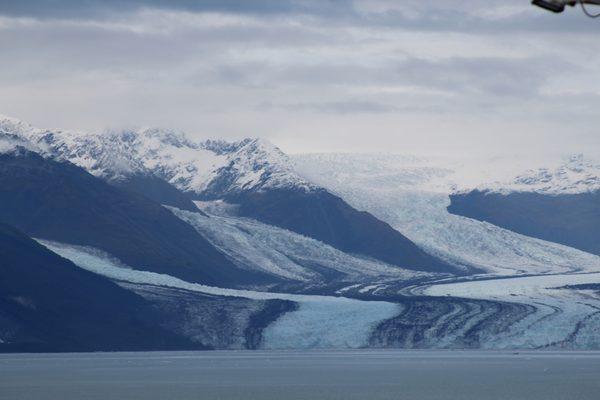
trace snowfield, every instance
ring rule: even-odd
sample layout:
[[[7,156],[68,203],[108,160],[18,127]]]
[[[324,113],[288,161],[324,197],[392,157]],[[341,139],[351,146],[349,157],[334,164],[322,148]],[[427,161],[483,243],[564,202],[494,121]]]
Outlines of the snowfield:
[[[600,272],[600,257],[565,246],[525,236],[503,229],[491,224],[451,214],[446,209],[450,203],[449,194],[461,187],[467,187],[494,175],[497,170],[508,176],[521,167],[511,166],[503,169],[498,166],[499,160],[477,170],[478,162],[474,161],[469,169],[469,162],[387,155],[322,154],[294,155],[293,160],[299,173],[307,179],[336,193],[357,209],[367,211],[389,224],[430,253],[457,265],[481,269],[490,274],[500,275],[561,273],[570,272]]]
[[[216,296],[239,297],[257,300],[279,299],[292,301],[298,304],[298,310],[286,313],[263,331],[263,347],[275,349],[296,348],[357,348],[367,346],[371,334],[380,322],[395,316],[401,311],[401,306],[393,303],[380,301],[362,301],[341,297],[306,295],[300,295],[220,288],[187,282],[168,275],[136,270],[127,267],[111,256],[96,249],[40,240],[37,241],[59,255],[70,260],[80,267],[116,281],[175,288]]]

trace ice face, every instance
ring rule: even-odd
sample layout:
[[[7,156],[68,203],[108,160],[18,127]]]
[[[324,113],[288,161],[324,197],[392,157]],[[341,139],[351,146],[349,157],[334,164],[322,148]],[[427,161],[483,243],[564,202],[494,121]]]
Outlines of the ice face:
[[[298,302],[299,306],[297,311],[286,313],[266,329],[263,333],[264,347],[274,349],[327,348],[358,348],[367,346],[370,334],[380,322],[398,315],[401,310],[401,306],[394,303],[362,301],[344,298],[316,296],[309,296]]]

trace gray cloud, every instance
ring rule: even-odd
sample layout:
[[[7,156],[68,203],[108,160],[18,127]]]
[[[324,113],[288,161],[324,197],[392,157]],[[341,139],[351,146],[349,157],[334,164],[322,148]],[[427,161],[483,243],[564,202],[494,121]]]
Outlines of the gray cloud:
[[[327,102],[311,102],[279,104],[274,104],[270,102],[266,102],[259,105],[257,109],[261,111],[267,111],[276,109],[280,109],[293,112],[300,111],[323,113],[330,114],[376,114],[400,111],[398,107],[386,104],[368,101],[354,100],[345,100],[347,101]]]
[[[148,9],[197,13],[209,12],[279,18],[283,17],[311,16],[326,20],[330,24],[356,26],[374,26],[425,31],[482,32],[532,31],[537,32],[575,31],[595,32],[597,27],[593,20],[582,19],[580,10],[568,9],[557,25],[557,17],[532,8],[527,0],[505,0],[501,2],[492,2],[485,0],[454,1],[438,0],[372,1],[366,0],[154,0],[15,0],[4,0],[0,5],[0,15],[46,19],[93,19],[106,20]]]
[[[471,93],[502,97],[506,96],[523,98],[539,95],[541,87],[556,74],[567,69],[575,73],[580,69],[567,61],[533,57],[512,59],[508,58],[482,57],[452,57],[438,62],[420,59],[411,59],[398,66],[398,74],[407,82],[411,82],[420,86],[463,93]]]
[[[394,148],[422,152],[432,145],[469,151],[513,150],[526,142],[545,151],[565,148],[564,136],[578,137],[572,145],[576,151],[600,145],[600,140],[593,130],[600,118],[593,106],[600,95],[600,54],[597,39],[598,26],[571,9],[559,17],[530,7],[528,0],[450,2],[439,0],[343,0],[211,1],[95,0],[13,1],[0,1],[0,88],[0,113],[10,114],[42,126],[97,129],[127,125],[156,125],[183,129],[202,136],[266,136],[292,150],[388,150]],[[488,146],[499,137],[507,137],[497,146]]]
[[[270,15],[294,14],[298,13],[307,14],[326,14],[330,15],[339,14],[348,9],[352,2],[348,0],[227,0],[90,0],[83,1],[77,0],[32,0],[28,1],[14,0],[4,0],[0,5],[0,13],[13,16],[30,16],[40,18],[68,19],[73,18],[105,18],[120,13],[125,13],[147,8],[193,12],[216,12]]]

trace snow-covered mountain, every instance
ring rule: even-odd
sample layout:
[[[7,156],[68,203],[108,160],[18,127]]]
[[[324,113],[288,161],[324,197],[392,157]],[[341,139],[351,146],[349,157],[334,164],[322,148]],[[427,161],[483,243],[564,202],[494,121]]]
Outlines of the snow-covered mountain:
[[[535,168],[529,167],[508,178],[493,180],[489,178],[476,185],[466,186],[451,193],[448,209],[453,214],[489,223],[527,236],[558,243],[594,254],[600,255],[600,210],[600,161],[580,154],[566,157],[559,157],[542,161]]]
[[[549,165],[529,169],[520,173],[512,179],[504,181],[485,182],[472,189],[506,194],[513,192],[529,192],[552,195],[585,193],[600,190],[600,160],[587,159],[582,153],[546,162]]]
[[[383,154],[322,154],[289,157],[271,143],[261,139],[246,139],[236,142],[216,140],[193,141],[181,132],[148,128],[91,134],[34,128],[18,120],[3,117],[0,121],[0,132],[14,140],[29,141],[43,153],[75,163],[94,175],[126,187],[151,187],[147,180],[135,185],[134,177],[158,177],[192,198],[204,200],[223,200],[237,204],[236,208],[242,215],[322,241],[344,251],[358,252],[398,266],[401,258],[383,255],[382,250],[362,249],[327,235],[329,221],[322,228],[305,225],[316,217],[309,214],[298,214],[298,220],[289,223],[295,213],[316,209],[314,204],[330,204],[332,200],[322,191],[327,190],[340,197],[358,211],[366,211],[388,224],[430,253],[459,268],[486,270],[504,274],[594,269],[598,262],[593,256],[551,243],[517,235],[513,232],[498,227],[506,227],[501,221],[489,220],[497,226],[471,220],[463,209],[462,216],[449,214],[446,208],[460,196],[473,191],[503,194],[529,192],[555,196],[565,194],[594,192],[600,185],[600,163],[582,156],[541,160],[533,158],[513,157],[480,158],[420,157]],[[155,200],[189,211],[196,210],[168,200],[163,189]],[[342,221],[334,221],[335,227]]]
[[[357,209],[367,211],[394,227],[427,251],[454,264],[476,266],[489,273],[508,274],[552,273],[578,270],[596,271],[600,269],[600,257],[552,242],[535,239],[485,222],[449,213],[450,196],[462,188],[477,186],[477,182],[495,181],[498,176],[508,176],[532,160],[521,160],[518,166],[510,159],[493,159],[487,164],[477,159],[466,159],[410,157],[398,155],[366,154],[308,154],[293,156],[296,168],[303,177],[331,190]]]
[[[562,159],[420,157],[384,154],[314,154],[289,156],[264,139],[247,139],[235,142],[215,140],[198,141],[171,130],[148,129],[87,133],[37,129],[15,119],[0,118],[0,219],[28,245],[22,250],[0,236],[0,244],[10,253],[13,271],[0,261],[0,272],[19,284],[0,296],[0,349],[27,351],[31,337],[53,350],[69,340],[72,330],[55,330],[56,337],[44,338],[45,330],[39,330],[41,314],[28,319],[28,298],[39,301],[22,273],[29,274],[26,253],[36,245],[27,236],[46,246],[39,256],[50,259],[49,250],[73,262],[60,268],[82,268],[118,284],[130,296],[123,308],[137,307],[157,313],[149,321],[156,349],[167,348],[161,340],[176,348],[422,347],[431,348],[598,348],[600,251],[596,252],[600,216],[599,163],[579,155]],[[128,339],[116,334],[108,347],[130,349]],[[94,322],[84,318],[86,324],[78,334],[94,331]],[[95,349],[93,340],[73,349]]]
[[[29,133],[35,129],[20,121],[13,118],[4,117],[0,115],[0,153],[10,153],[18,148],[22,148],[42,154],[46,154],[46,152],[41,148],[28,139]]]
[[[41,130],[11,119],[5,119],[1,124],[3,132],[29,140],[55,158],[67,160],[112,183],[128,189],[135,188],[138,193],[164,204],[193,211],[193,207],[176,196],[164,183],[197,200],[224,200],[237,204],[240,215],[295,232],[323,242],[347,253],[361,254],[402,268],[439,272],[456,272],[457,268],[425,253],[401,234],[373,216],[355,210],[344,201],[299,175],[287,155],[270,143],[261,139],[248,139],[231,143],[220,141],[193,141],[183,134],[167,130],[145,129],[88,134],[73,132]],[[163,180],[162,184],[155,179]]]
[[[136,268],[154,271],[167,271],[171,274],[195,281],[233,284],[238,279],[247,279],[254,275],[251,270],[244,273],[188,224],[182,221],[161,205],[147,198],[109,184],[71,163],[56,161],[20,147],[13,152],[0,154],[0,220],[34,237],[67,242],[73,244],[95,247],[107,252]],[[245,280],[249,283],[257,283],[260,279]]]
[[[298,176],[292,168],[287,156],[272,144],[265,140],[248,138],[237,142],[227,142],[218,140],[196,141],[190,139],[182,133],[169,130],[149,128],[93,133],[38,129],[18,120],[0,117],[0,132],[22,137],[36,144],[52,155],[71,161],[96,176],[109,180],[123,180],[132,175],[141,174],[153,174],[167,181],[182,191],[210,197],[217,197],[241,191],[259,191],[265,189],[294,187],[295,189],[310,190],[316,188]]]
[[[291,187],[306,190],[318,189],[317,185],[299,174],[293,160],[271,143],[261,138],[249,138],[234,142],[219,140],[192,140],[183,133],[167,129],[145,128],[94,133],[38,129],[20,120],[0,115],[0,135],[23,139],[37,145],[37,149],[68,160],[97,176],[110,180],[119,180],[135,174],[151,173],[164,179],[183,191],[216,198],[232,192]],[[397,185],[420,183],[423,189],[447,192],[449,186],[454,193],[475,190],[505,193],[517,191],[550,194],[562,194],[592,192],[600,189],[600,161],[578,154],[565,157],[544,158],[508,157],[481,158],[471,157],[421,157],[387,154],[354,154],[350,159],[341,154],[324,154],[319,156],[321,163],[326,158],[338,166],[348,162],[348,173],[357,173],[353,163],[359,162],[372,179],[377,177],[377,170],[384,171],[388,179],[390,172],[402,166],[402,175],[397,176]],[[339,168],[336,173],[341,174],[343,170]]]

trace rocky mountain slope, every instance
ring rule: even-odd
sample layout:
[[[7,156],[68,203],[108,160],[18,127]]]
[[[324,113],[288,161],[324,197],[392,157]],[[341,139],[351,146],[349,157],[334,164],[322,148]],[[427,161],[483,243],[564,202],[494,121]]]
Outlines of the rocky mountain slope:
[[[432,159],[391,155],[363,154],[308,154],[293,157],[297,170],[305,177],[339,195],[355,208],[369,212],[401,232],[422,248],[453,264],[479,268],[487,273],[505,275],[547,273],[558,273],[572,271],[598,271],[600,267],[600,257],[553,242],[534,238],[503,228],[501,224],[496,225],[448,212],[451,201],[462,188],[479,186],[477,182],[500,181],[497,176],[504,178],[522,167],[511,158],[490,160],[488,165],[477,159]],[[568,221],[573,226],[587,223],[583,213],[575,220]],[[516,210],[502,214],[508,217],[520,215]],[[553,220],[542,216],[538,221],[543,224]],[[556,214],[554,220],[566,217],[570,214]],[[536,214],[532,212],[528,220],[535,218]],[[575,213],[580,209],[576,207],[571,211]]]
[[[108,184],[69,162],[54,161],[18,146],[15,151],[0,154],[0,221],[11,224],[31,236],[81,245],[93,246],[112,254],[135,268],[168,273],[193,281],[234,284],[264,282],[267,278],[251,271],[241,274],[239,269],[192,228],[159,204],[139,195],[122,190]]]
[[[183,337],[161,328],[155,321],[161,317],[142,297],[120,287],[109,279],[77,267],[69,261],[50,251],[14,228],[0,223],[0,351],[54,351],[131,350],[202,348]]]
[[[18,121],[4,119],[0,124],[1,131],[30,141],[51,156],[65,159],[110,182],[138,190],[149,198],[160,201],[160,195],[150,191],[149,185],[136,185],[130,184],[141,176],[162,179],[190,198],[198,200],[223,200],[237,205],[239,214],[319,240],[345,252],[364,255],[403,268],[434,272],[462,272],[453,266],[428,254],[386,223],[365,212],[358,211],[341,199],[298,175],[288,157],[276,147],[262,139],[247,139],[233,143],[218,141],[192,141],[182,134],[167,130],[149,129],[91,134],[36,129]],[[165,198],[163,204],[179,207],[171,198]]]
[[[579,155],[567,158],[555,167],[531,169],[517,175],[514,179],[501,182],[486,182],[471,190],[464,190],[454,193],[450,197],[451,202],[448,209],[451,213],[487,222],[524,235],[562,244],[600,256],[600,188],[600,164]]]

